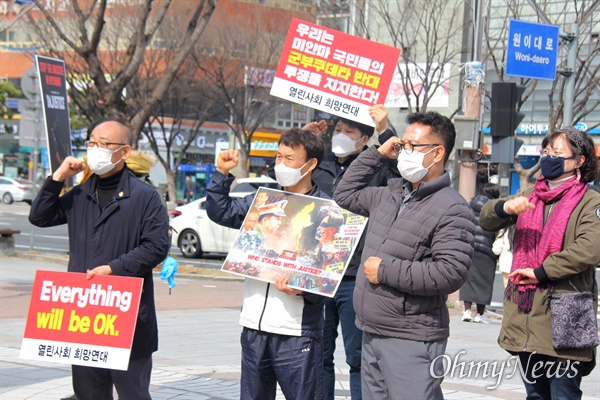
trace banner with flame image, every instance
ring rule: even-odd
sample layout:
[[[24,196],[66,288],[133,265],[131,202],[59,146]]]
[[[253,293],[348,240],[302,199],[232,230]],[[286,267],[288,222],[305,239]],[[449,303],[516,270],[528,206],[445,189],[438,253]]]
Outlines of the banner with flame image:
[[[330,297],[334,295],[366,225],[368,218],[350,212],[339,207],[334,201],[272,189],[260,188],[257,193],[236,239],[224,263],[222,270],[228,272],[268,282],[274,282],[275,278],[285,277],[293,288]]]

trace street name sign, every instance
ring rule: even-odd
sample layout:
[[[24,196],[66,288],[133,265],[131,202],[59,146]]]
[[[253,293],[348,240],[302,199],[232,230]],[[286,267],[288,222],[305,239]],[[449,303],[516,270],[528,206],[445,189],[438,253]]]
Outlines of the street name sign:
[[[508,48],[506,62],[506,75],[547,80],[555,80],[556,76],[556,67],[558,48],[559,30],[558,26],[533,23],[515,20],[509,20]]]

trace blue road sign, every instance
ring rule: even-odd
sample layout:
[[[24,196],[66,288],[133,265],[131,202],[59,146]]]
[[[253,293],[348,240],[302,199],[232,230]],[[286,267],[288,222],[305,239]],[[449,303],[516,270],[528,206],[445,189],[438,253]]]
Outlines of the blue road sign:
[[[506,75],[549,80],[555,80],[556,74],[556,66],[559,41],[559,27],[557,26],[526,22],[515,20],[510,20],[509,26],[508,43],[508,48],[506,62]]]

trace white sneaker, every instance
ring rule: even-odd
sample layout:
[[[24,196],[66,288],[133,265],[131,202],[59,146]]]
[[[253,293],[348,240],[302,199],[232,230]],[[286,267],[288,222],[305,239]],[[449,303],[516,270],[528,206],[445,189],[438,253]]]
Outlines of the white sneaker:
[[[491,322],[489,318],[484,314],[485,315],[483,315],[478,314],[474,317],[473,322],[477,323],[490,324]]]
[[[464,322],[470,322],[472,317],[471,316],[471,312],[470,310],[466,310],[463,312],[462,319],[460,319]]]

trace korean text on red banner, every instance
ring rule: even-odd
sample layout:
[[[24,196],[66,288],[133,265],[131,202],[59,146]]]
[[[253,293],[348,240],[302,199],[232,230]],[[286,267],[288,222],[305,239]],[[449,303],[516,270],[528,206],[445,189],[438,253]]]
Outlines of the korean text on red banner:
[[[367,110],[374,105],[384,103],[396,66],[400,53],[399,49],[293,18],[291,24],[271,91],[272,95],[322,111],[373,126],[374,123]]]

